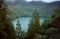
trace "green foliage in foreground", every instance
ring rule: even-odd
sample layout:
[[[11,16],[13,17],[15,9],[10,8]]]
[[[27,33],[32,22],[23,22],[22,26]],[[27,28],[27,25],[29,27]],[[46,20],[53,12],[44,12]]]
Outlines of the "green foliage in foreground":
[[[3,1],[4,0],[0,0],[0,39],[16,39],[16,35],[13,25],[10,20],[10,19],[7,18],[6,15],[7,14],[6,9],[7,6],[6,5]]]
[[[60,10],[58,10],[54,11],[54,13],[52,17],[51,16],[51,20],[45,19],[45,21],[41,24],[43,25],[40,25],[39,20],[39,15],[37,11],[38,10],[35,10],[32,17],[28,26],[29,26],[27,33],[26,34],[23,30],[21,33],[20,39],[60,39]],[[0,39],[17,39],[17,38],[13,25],[10,20],[10,19],[6,17],[6,12],[7,14],[6,9],[6,7],[4,3],[2,2],[4,1],[0,2]],[[3,6],[5,7],[2,7]],[[13,12],[12,11],[12,13],[13,13]],[[3,14],[2,15],[2,13],[3,13]]]

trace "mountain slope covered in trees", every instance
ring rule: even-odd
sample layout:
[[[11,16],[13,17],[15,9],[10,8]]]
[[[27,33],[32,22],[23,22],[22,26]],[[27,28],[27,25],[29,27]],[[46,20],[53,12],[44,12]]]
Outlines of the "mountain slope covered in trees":
[[[41,17],[42,16],[49,18],[53,13],[54,9],[56,9],[60,8],[60,7],[59,3],[60,5],[60,1],[53,2],[51,3],[40,2],[36,2],[32,1],[34,2],[27,2],[29,3],[24,2],[23,4],[23,2],[21,3],[19,2],[15,4],[15,2],[11,4],[11,2],[8,6],[8,12],[9,10],[8,15],[8,16],[12,18],[13,19],[17,18],[21,16],[31,16],[31,15],[35,8],[36,9],[37,9]],[[47,15],[48,15],[48,16],[47,17]]]

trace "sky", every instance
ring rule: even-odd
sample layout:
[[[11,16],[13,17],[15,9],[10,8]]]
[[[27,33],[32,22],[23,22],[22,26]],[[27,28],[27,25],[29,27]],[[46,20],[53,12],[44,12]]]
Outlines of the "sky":
[[[41,1],[48,2],[49,4],[49,2],[60,1],[60,0],[43,0]]]
[[[49,3],[49,2],[60,1],[60,0],[21,0],[21,1],[31,2],[31,1],[43,1],[43,2],[46,2]],[[12,1],[13,3],[14,1],[18,1],[18,0],[7,0],[7,1]],[[20,0],[19,0],[20,1]]]

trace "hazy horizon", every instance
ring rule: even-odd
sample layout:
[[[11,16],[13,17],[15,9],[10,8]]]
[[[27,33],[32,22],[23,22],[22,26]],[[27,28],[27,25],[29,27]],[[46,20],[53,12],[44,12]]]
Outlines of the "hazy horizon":
[[[13,2],[17,1],[24,2],[22,1],[27,2],[38,1],[40,1],[48,3],[58,1],[60,1],[60,0],[7,0],[9,3],[9,1]]]

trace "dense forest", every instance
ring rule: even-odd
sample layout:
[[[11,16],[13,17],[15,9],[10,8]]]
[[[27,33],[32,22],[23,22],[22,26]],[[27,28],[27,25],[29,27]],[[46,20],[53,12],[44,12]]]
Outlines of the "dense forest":
[[[32,15],[31,16],[30,20],[29,21],[28,28],[27,32],[25,32],[21,30],[21,26],[19,20],[18,20],[16,25],[17,25],[16,29],[15,31],[14,24],[13,26],[11,19],[6,15],[10,12],[8,11],[7,10],[8,6],[7,8],[8,5],[4,3],[4,0],[0,0],[0,39],[60,39],[60,9],[55,9],[53,13],[55,13],[51,16],[50,17],[48,20],[47,17],[41,25],[40,26],[39,17],[39,13],[37,9],[34,10]]]

